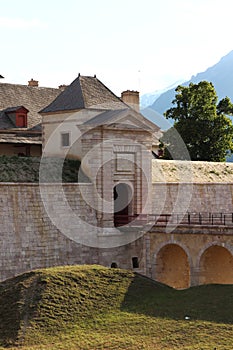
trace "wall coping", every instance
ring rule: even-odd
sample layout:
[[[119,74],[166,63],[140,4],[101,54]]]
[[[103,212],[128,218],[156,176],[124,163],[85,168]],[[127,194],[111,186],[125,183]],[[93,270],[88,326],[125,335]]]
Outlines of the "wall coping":
[[[167,185],[171,186],[176,185],[204,185],[202,186],[211,185],[209,186],[216,185],[222,185],[220,186],[229,185],[233,185],[233,182],[152,182],[152,185]]]
[[[0,187],[7,186],[27,186],[36,187],[45,186],[56,186],[61,185],[66,187],[67,186],[77,186],[75,187],[82,186],[93,186],[93,184],[91,183],[27,183],[21,182],[23,183],[14,182],[0,182]]]

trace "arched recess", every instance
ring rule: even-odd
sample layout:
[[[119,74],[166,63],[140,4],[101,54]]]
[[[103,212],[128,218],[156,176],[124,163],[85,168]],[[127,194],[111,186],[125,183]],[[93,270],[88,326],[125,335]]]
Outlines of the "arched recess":
[[[168,285],[174,288],[179,289],[184,289],[190,287],[190,267],[187,254],[183,248],[176,244],[167,244],[161,248],[156,257],[156,264],[155,279],[160,282]]]
[[[113,192],[114,200],[114,226],[121,226],[125,224],[128,224],[133,218],[132,219],[133,209],[133,200],[132,196],[133,192],[131,188],[128,184],[124,183],[118,183],[118,184],[114,186]]]
[[[233,284],[233,256],[229,250],[222,246],[216,245],[212,245],[204,251],[200,259],[199,268],[200,273],[199,274],[199,284],[210,284],[214,283],[221,284]]]

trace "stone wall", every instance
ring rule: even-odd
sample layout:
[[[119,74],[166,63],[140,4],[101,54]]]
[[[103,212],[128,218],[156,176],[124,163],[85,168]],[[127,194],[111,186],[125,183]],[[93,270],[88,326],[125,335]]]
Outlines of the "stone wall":
[[[136,269],[141,272],[144,272],[144,266],[143,257],[144,251],[142,238],[130,244],[114,248],[104,249],[99,249],[87,244],[80,243],[80,237],[84,239],[89,234],[97,227],[96,212],[88,202],[94,206],[93,193],[93,184],[63,184],[62,188],[57,184],[45,184],[40,186],[37,184],[26,184],[0,183],[0,211],[1,215],[0,226],[0,280],[4,280],[30,270],[40,268],[61,265],[86,264],[100,264],[110,267],[113,262],[119,267],[128,269],[132,267],[132,258],[136,256],[138,257],[141,269]],[[75,225],[67,214],[69,207],[75,218],[81,218],[80,223],[84,222],[88,222],[89,226],[81,225]],[[66,200],[64,200],[62,191],[64,191]],[[52,217],[55,212],[57,217]],[[79,239],[75,240],[78,234]]]
[[[2,280],[28,270],[47,266],[82,263],[84,253],[85,255],[85,260],[88,264],[87,256],[92,256],[92,262],[97,262],[96,252],[90,252],[90,248],[81,249],[81,246],[59,232],[48,216],[43,205],[40,194],[40,188],[38,184],[2,184],[0,186],[0,211],[1,215],[0,228],[0,279]],[[81,186],[85,189],[86,195],[91,197],[92,191],[92,186],[88,184],[71,185],[67,184],[63,186],[67,199],[70,203],[71,207],[79,211],[80,215],[88,215],[90,219],[94,221],[94,217],[92,211],[80,197],[80,190]],[[56,184],[48,184],[48,193],[50,193],[51,204],[59,204],[60,199]],[[61,201],[61,213],[63,205]],[[58,212],[57,215],[62,215]]]
[[[164,213],[168,214],[172,212],[179,213],[187,211],[191,212],[214,213],[233,213],[233,183],[183,183],[154,183],[152,189],[152,213]]]
[[[168,244],[177,244],[186,251],[191,269],[190,284],[195,285],[199,283],[199,269],[198,256],[202,256],[207,248],[212,245],[217,245],[227,248],[229,252],[233,252],[231,227],[199,227],[197,232],[191,226],[179,228],[169,234],[160,227],[155,226],[145,235],[131,243],[113,248],[98,248],[89,244],[84,244],[86,237],[91,235],[97,227],[97,216],[93,192],[93,184],[65,184],[61,187],[57,184],[24,184],[0,183],[0,281],[23,272],[38,268],[60,265],[85,264],[99,264],[110,267],[113,262],[119,267],[129,269],[133,268],[133,258],[138,258],[139,267],[135,270],[153,278],[157,278],[155,266],[157,255],[162,248]],[[171,212],[178,197],[177,212],[185,208],[191,211],[232,212],[232,198],[233,184],[194,184],[192,188],[187,184],[171,184],[157,183],[153,185],[152,198],[153,212],[160,210],[167,213]],[[80,226],[72,216],[67,215],[67,210],[76,217],[80,218]],[[121,234],[128,235],[127,230]],[[190,253],[184,248],[189,247]],[[81,225],[86,222],[89,226]]]

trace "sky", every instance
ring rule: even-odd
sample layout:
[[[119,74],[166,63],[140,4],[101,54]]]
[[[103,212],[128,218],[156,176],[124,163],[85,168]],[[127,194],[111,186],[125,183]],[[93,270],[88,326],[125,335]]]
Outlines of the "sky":
[[[84,75],[96,76],[117,95],[126,89],[137,90],[142,94],[162,89],[181,81],[189,80],[191,76],[203,71],[216,63],[233,49],[232,15],[233,11],[233,0],[228,0],[0,0],[1,69],[0,74],[6,77],[1,82],[21,84],[27,84],[31,78],[38,80],[40,86],[57,87],[62,84],[70,84],[79,74]]]

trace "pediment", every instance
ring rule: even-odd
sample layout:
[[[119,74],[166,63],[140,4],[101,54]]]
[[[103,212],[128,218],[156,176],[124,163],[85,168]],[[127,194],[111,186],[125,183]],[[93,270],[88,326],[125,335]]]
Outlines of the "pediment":
[[[141,130],[145,131],[154,132],[159,130],[159,127],[146,118],[141,114],[133,111],[134,110],[126,110],[128,111],[121,112],[108,120],[105,123],[105,127],[108,128],[120,129],[125,128],[123,129]]]

